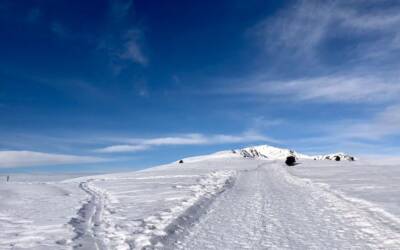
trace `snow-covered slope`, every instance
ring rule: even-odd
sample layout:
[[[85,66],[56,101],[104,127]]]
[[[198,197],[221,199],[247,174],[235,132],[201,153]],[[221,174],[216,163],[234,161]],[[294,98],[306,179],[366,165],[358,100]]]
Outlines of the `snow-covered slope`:
[[[298,159],[323,160],[343,160],[354,161],[356,158],[350,155],[343,153],[336,153],[324,155],[317,155],[313,156],[300,153],[293,150],[284,148],[280,148],[268,145],[260,145],[238,149],[221,151],[211,154],[199,156],[190,157],[182,159],[183,162],[197,162],[205,160],[217,159],[230,158],[242,158],[240,157],[249,158],[256,158],[272,160],[283,160],[290,156],[294,156]]]
[[[242,155],[238,154],[235,150],[224,150],[226,151],[221,151],[214,153],[206,155],[204,155],[189,157],[182,159],[183,162],[186,163],[190,162],[190,163],[202,161],[207,160],[219,159],[230,158],[242,158]],[[179,161],[176,162],[179,162],[180,160]]]
[[[238,150],[242,156],[251,158],[258,157],[265,158],[273,160],[277,160],[286,159],[286,157],[292,155],[296,157],[296,158],[307,159],[312,159],[313,157],[299,153],[293,150],[281,148],[279,148],[267,145],[258,145],[260,146],[249,147]]]
[[[302,159],[325,160],[343,160],[354,161],[355,157],[349,155],[344,153],[337,153],[325,155],[321,155],[311,156],[299,153],[293,150],[283,148],[279,148],[267,145],[260,145],[258,146],[254,146],[232,151],[238,153],[246,158],[264,158],[272,160],[282,160],[289,156],[294,156],[298,159]]]
[[[355,161],[356,159],[355,157],[341,152],[332,154],[325,155],[321,155],[313,157],[317,160],[333,160],[338,161],[342,160]]]
[[[400,169],[398,165],[378,166],[362,160],[355,162],[318,161],[311,159],[301,159],[302,167],[290,168],[279,158],[290,152],[301,158],[301,154],[280,149],[254,147],[258,150],[251,159],[243,157],[240,150],[219,152],[212,155],[186,158],[182,164],[177,162],[136,172],[87,176],[63,181],[33,182],[0,181],[0,249],[58,250],[77,249],[116,249],[120,250],[141,249],[353,249],[400,249]]]

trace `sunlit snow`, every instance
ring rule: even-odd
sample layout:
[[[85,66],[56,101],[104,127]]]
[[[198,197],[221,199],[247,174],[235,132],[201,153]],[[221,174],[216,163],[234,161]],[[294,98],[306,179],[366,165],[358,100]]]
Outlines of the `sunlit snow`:
[[[73,178],[27,176],[0,182],[0,249],[230,249],[400,249],[400,169],[398,165],[376,165],[363,160],[347,161],[314,160],[315,156],[306,156],[289,150],[263,147],[252,147],[258,151],[244,149],[249,155],[243,155],[244,150],[229,150],[210,155],[186,158],[169,164],[135,172],[96,175]],[[295,154],[299,163],[293,167],[286,166],[283,159],[290,154]]]

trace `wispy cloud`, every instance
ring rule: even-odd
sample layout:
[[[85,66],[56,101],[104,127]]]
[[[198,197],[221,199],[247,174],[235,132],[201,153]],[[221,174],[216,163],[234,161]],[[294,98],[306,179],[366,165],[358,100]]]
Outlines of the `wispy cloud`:
[[[273,15],[262,20],[248,31],[255,40],[262,43],[261,50],[266,51],[271,60],[263,69],[254,71],[250,76],[243,76],[236,79],[231,79],[216,80],[218,86],[215,92],[224,94],[245,94],[259,96],[275,97],[288,99],[292,101],[306,102],[311,101],[327,103],[342,103],[351,104],[360,103],[377,104],[394,102],[400,98],[399,67],[398,57],[400,50],[400,4],[384,4],[388,1],[335,1],[299,0]],[[266,54],[260,53],[260,57],[264,58]]]
[[[356,47],[353,46],[353,52],[360,53],[356,56],[362,56],[375,54],[379,50],[387,55],[392,51],[399,48],[400,44],[399,39],[400,32],[397,27],[400,25],[400,5],[396,4],[385,5],[385,1],[330,1],[302,0],[283,10],[276,15],[265,19],[251,29],[251,33],[258,37],[268,51],[275,53],[279,47],[282,50],[288,49],[300,56],[314,57],[316,51],[322,43],[330,39],[343,38],[360,38],[360,36],[367,36],[365,40]],[[368,9],[366,6],[374,7]]]
[[[333,150],[347,150],[350,152],[357,152],[363,154],[376,154],[399,155],[399,148],[395,142],[400,136],[400,104],[393,104],[381,109],[380,111],[372,112],[369,116],[356,119],[339,119],[327,122],[322,121],[310,125],[307,129],[314,132],[314,136],[306,138],[299,138],[294,143],[299,145],[299,147],[308,148],[307,150],[314,153],[322,151],[326,153]]]
[[[395,79],[365,75],[358,75],[355,73],[350,74],[342,72],[340,73],[323,76],[304,78],[289,80],[280,80],[274,81],[258,78],[249,80],[244,84],[240,84],[234,87],[224,89],[226,93],[241,93],[259,95],[282,96],[288,97],[292,100],[307,101],[357,103],[371,103],[392,101],[400,98],[400,85]]]
[[[252,132],[246,132],[239,135],[227,135],[223,134],[209,135],[205,135],[196,133],[190,134],[174,137],[164,137],[145,139],[131,139],[130,141],[133,143],[137,143],[141,144],[154,146],[169,145],[192,145],[213,144],[236,143],[242,142],[257,141],[265,141],[276,142],[276,140],[258,133]]]
[[[400,136],[400,105],[393,105],[387,107],[377,114],[370,120],[354,122],[354,121],[347,124],[343,124],[342,131],[344,137],[348,138],[365,139],[378,140],[388,136]]]
[[[108,28],[106,30],[104,35],[100,37],[98,49],[106,52],[110,58],[115,72],[118,73],[125,67],[124,63],[130,62],[144,66],[148,64],[149,60],[143,51],[144,43],[144,35],[142,31],[139,27],[133,25],[127,20],[129,16],[133,14],[133,5],[131,0],[115,0],[109,2]]]
[[[147,66],[149,62],[148,58],[143,51],[143,36],[142,32],[138,29],[135,28],[130,30],[126,31],[121,34],[116,34],[115,36],[111,36],[107,35],[99,39],[98,50],[106,54],[109,58],[111,67],[114,73],[118,75],[123,70],[128,67],[129,63],[133,63],[137,65],[143,66]]]
[[[56,165],[69,164],[76,164],[93,163],[105,161],[105,159],[96,157],[84,156],[69,155],[63,154],[54,154],[38,152],[30,151],[0,151],[0,168],[9,168],[22,167],[41,166]]]
[[[328,25],[332,18],[331,7],[332,3],[325,4],[315,1],[298,1],[295,5],[282,11],[275,16],[267,18],[263,20],[249,31],[259,38],[267,50],[275,52],[277,47],[293,49],[302,54],[310,53],[310,52],[320,41],[324,36]]]
[[[192,134],[187,134],[179,136],[166,137],[148,138],[133,138],[124,140],[125,144],[112,145],[107,147],[95,150],[98,152],[105,153],[128,152],[135,152],[139,151],[148,150],[152,148],[157,146],[180,145],[204,145],[227,144],[232,143],[255,142],[272,142],[277,143],[278,141],[274,139],[260,134],[255,132],[248,132],[238,135],[232,135],[218,134],[214,135]]]
[[[142,32],[137,29],[133,29],[126,32],[123,37],[124,42],[120,52],[119,56],[121,59],[125,59],[141,65],[146,66],[148,63],[148,59],[144,54],[141,47],[141,40],[143,40],[142,36],[143,36]]]
[[[110,153],[129,152],[136,152],[148,150],[150,147],[147,145],[114,145],[110,146],[107,146],[107,147],[96,150],[94,151],[101,153]]]
[[[304,139],[303,142],[308,143],[320,143],[324,144],[345,142],[348,143],[361,143],[364,145],[369,145],[374,146],[383,142],[385,138],[389,137],[389,139],[400,135],[400,104],[394,104],[383,108],[379,111],[375,112],[371,112],[371,116],[357,119],[350,119],[338,120],[335,122],[317,124],[315,127],[311,128],[322,134],[320,137]]]

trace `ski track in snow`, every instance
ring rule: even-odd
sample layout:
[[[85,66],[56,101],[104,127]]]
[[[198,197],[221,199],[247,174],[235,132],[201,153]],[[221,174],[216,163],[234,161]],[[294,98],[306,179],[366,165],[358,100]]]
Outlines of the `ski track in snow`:
[[[264,164],[253,170],[241,172],[233,188],[223,194],[210,206],[208,214],[199,219],[199,223],[188,229],[187,235],[169,247],[171,249],[400,249],[400,235],[399,224],[389,218],[362,209],[356,204],[342,199],[336,195],[320,188],[307,181],[291,176],[282,165],[274,164]]]
[[[214,171],[198,179],[198,183],[191,185],[192,195],[176,206],[140,220],[129,222],[124,218],[115,219],[116,216],[115,211],[110,201],[114,198],[109,193],[95,186],[94,183],[108,180],[105,178],[99,180],[93,179],[82,181],[79,185],[82,190],[87,193],[89,197],[79,210],[76,217],[70,221],[76,235],[73,239],[73,245],[74,249],[82,249],[86,250],[97,249],[101,250],[108,249],[115,249],[119,250],[132,249],[151,249],[155,246],[163,246],[163,244],[172,242],[185,226],[193,223],[216,197],[232,184],[235,171]],[[168,177],[158,176],[152,177],[141,177],[133,178],[136,180],[166,179]],[[169,176],[169,178],[185,178],[191,176]],[[132,222],[135,226],[127,229]],[[198,175],[190,177],[200,177]]]
[[[7,200],[0,208],[0,249],[72,249],[83,250],[174,249],[335,249],[400,249],[400,220],[375,204],[349,196],[327,185],[291,174],[293,168],[288,168],[280,162],[252,159],[201,159],[195,158],[191,164],[187,159],[184,165],[171,164],[139,172],[102,175],[68,180],[64,183],[4,185],[0,187],[4,192],[0,196]],[[22,203],[20,211],[11,208]],[[18,202],[18,197],[23,197],[23,203]],[[48,213],[42,213],[42,209],[49,209]]]
[[[78,212],[78,217],[71,219],[70,223],[73,227],[76,235],[73,239],[74,247],[76,249],[82,248],[83,249],[106,249],[102,240],[98,234],[100,223],[105,223],[101,221],[102,217],[103,205],[103,197],[98,193],[94,189],[90,188],[89,184],[91,180],[78,184],[80,188],[90,196],[89,200],[85,203],[83,205]]]
[[[94,180],[90,179],[79,184],[80,188],[89,195],[89,199],[80,209],[76,218],[71,219],[70,223],[73,227],[76,235],[73,239],[73,245],[74,249],[79,249],[90,250],[94,249],[98,250],[115,249],[119,250],[130,249],[129,245],[126,242],[124,235],[118,232],[118,225],[114,225],[113,220],[109,219],[114,212],[112,208],[106,205],[108,200],[109,200],[107,192],[100,189],[91,184]]]

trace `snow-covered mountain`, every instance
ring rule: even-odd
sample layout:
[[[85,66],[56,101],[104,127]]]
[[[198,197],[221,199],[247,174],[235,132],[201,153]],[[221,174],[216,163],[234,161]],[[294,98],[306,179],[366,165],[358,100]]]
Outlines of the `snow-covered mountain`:
[[[354,161],[357,159],[353,156],[349,155],[342,152],[337,153],[325,155],[321,155],[313,157],[317,160],[336,160],[338,161],[343,160]]]
[[[344,153],[336,153],[324,155],[315,155],[315,156],[303,154],[290,149],[280,148],[267,145],[257,145],[259,146],[246,147],[246,148],[221,151],[212,154],[190,157],[182,159],[183,162],[196,162],[206,160],[210,160],[222,158],[240,157],[249,158],[257,158],[273,160],[285,160],[289,156],[294,156],[298,159],[321,160],[344,160],[353,161],[357,158]]]
[[[336,160],[338,161],[343,160],[354,161],[355,157],[349,155],[344,153],[336,153],[325,155],[320,155],[312,156],[299,153],[293,150],[283,148],[279,148],[267,145],[261,145],[257,146],[249,147],[241,149],[235,150],[231,152],[238,153],[246,158],[264,158],[274,160],[280,160],[285,159],[289,156],[294,156],[298,159],[304,159],[325,160]]]
[[[258,157],[270,159],[274,160],[279,159],[286,159],[286,157],[292,155],[300,159],[313,159],[313,157],[299,153],[293,150],[281,148],[279,148],[267,145],[258,145],[260,146],[249,147],[238,150],[237,150],[243,157],[248,158],[253,158]]]

